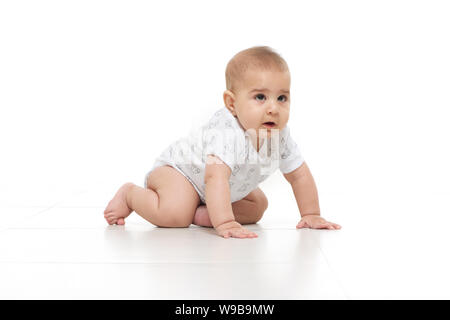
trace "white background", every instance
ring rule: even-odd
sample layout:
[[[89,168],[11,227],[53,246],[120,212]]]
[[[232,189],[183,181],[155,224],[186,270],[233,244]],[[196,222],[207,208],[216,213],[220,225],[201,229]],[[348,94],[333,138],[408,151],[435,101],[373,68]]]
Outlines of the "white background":
[[[370,206],[377,205],[380,210],[372,219],[410,218],[407,207],[421,208],[418,214],[429,221],[446,217],[450,210],[446,200],[450,190],[448,110],[450,106],[450,5],[445,1],[224,1],[1,1],[0,6],[0,125],[1,149],[0,182],[2,206],[47,206],[54,200],[74,193],[119,186],[128,180],[140,184],[155,158],[169,144],[205,121],[223,104],[222,94],[225,89],[225,67],[230,58],[239,51],[255,45],[269,45],[285,58],[291,70],[291,113],[288,125],[315,177],[321,199],[336,196],[349,206],[357,199]],[[271,199],[271,191],[285,183],[279,172],[261,185]],[[341,218],[331,204],[323,209],[324,215],[339,222]]]
[[[0,1],[0,298],[227,298],[256,299],[331,298],[450,298],[450,234],[449,108],[450,104],[450,2],[444,1]],[[270,201],[262,222],[248,227],[260,236],[257,240],[222,239],[207,228],[154,228],[136,214],[129,216],[126,226],[107,226],[102,210],[119,186],[128,180],[142,185],[143,178],[163,149],[206,121],[223,103],[226,64],[238,51],[257,45],[269,45],[285,58],[291,70],[291,116],[288,124],[313,174],[318,188],[322,216],[343,226],[339,231],[294,229],[300,218],[290,186],[278,171],[260,185]]]

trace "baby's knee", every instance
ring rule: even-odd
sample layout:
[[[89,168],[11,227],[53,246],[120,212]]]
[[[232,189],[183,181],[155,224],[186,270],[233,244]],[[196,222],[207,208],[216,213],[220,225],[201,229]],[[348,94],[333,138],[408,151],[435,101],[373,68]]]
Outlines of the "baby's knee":
[[[259,219],[261,219],[262,216],[268,207],[268,200],[264,193],[262,192],[261,191],[258,195],[257,202],[256,200],[257,206],[257,211],[259,215]]]
[[[261,198],[260,205],[260,209],[261,213],[263,213],[267,210],[268,206],[268,200],[267,198],[263,193]]]
[[[162,215],[154,224],[160,227],[177,228],[182,228],[189,227],[192,223],[193,217],[188,217],[190,216],[183,215],[181,210],[176,210],[178,211],[170,211],[162,212]]]
[[[264,194],[261,196],[257,203],[257,208],[256,213],[254,219],[255,219],[255,223],[261,220],[263,216],[264,213],[268,207],[268,200]]]
[[[186,220],[186,219],[177,219],[173,221],[172,220],[171,227],[178,228],[185,228],[189,227],[192,223],[193,219]]]

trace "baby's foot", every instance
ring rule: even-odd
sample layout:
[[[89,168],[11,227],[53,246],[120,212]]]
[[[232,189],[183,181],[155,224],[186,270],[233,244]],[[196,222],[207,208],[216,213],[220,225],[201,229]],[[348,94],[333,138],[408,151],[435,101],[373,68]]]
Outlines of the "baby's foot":
[[[210,220],[208,211],[206,205],[200,205],[196,210],[193,221],[192,223],[199,226],[210,227],[212,227],[213,226]]]
[[[104,212],[104,217],[111,226],[113,224],[124,225],[125,223],[124,219],[130,215],[132,211],[127,205],[126,196],[128,191],[133,185],[133,183],[126,183],[119,189],[113,198],[108,204]]]

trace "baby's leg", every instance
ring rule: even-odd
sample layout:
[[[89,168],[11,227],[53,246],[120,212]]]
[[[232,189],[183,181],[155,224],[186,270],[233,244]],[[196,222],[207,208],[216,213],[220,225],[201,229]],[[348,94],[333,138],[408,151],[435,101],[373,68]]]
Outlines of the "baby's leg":
[[[265,195],[261,189],[257,188],[251,192],[244,198],[238,201],[232,203],[232,207],[233,213],[237,222],[241,224],[253,224],[259,221],[262,217],[264,213],[268,206],[268,201]],[[197,209],[194,217],[193,224],[208,227],[212,227],[207,208],[205,205],[200,205]]]
[[[104,212],[104,216],[110,225],[113,224],[124,225],[124,219],[129,216],[132,211],[127,205],[126,198],[128,191],[133,185],[132,183],[126,183],[118,190],[112,200],[108,204]]]
[[[268,199],[260,188],[256,188],[256,189],[249,193],[245,198],[238,201],[232,203],[233,212],[235,216],[236,221],[242,224],[253,224],[258,222],[262,218],[264,213],[268,207]]]
[[[121,195],[122,203],[122,209],[126,206],[129,210],[133,210],[152,224],[163,227],[188,227],[192,222],[197,207],[200,202],[199,196],[190,182],[183,175],[173,168],[169,166],[163,166],[155,169],[149,174],[147,181],[147,189],[131,184],[131,186],[123,187],[125,196]],[[115,221],[119,224],[123,215],[126,210],[115,210],[108,205],[105,211],[105,217],[111,225]]]

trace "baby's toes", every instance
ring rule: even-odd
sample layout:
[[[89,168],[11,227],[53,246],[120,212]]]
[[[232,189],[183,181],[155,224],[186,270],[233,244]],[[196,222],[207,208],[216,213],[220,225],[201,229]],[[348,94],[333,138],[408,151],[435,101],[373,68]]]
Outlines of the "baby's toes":
[[[106,218],[107,221],[109,225],[113,225],[114,224],[114,220],[110,218]]]
[[[107,207],[104,212],[104,216],[108,215],[114,212],[114,209],[109,207]]]
[[[115,211],[117,206],[115,202],[113,201],[114,199],[110,201],[109,202],[104,211],[104,214],[110,213]]]
[[[110,225],[114,224],[117,220],[117,219],[114,215],[110,213],[111,214],[107,214],[106,213],[105,218]]]

